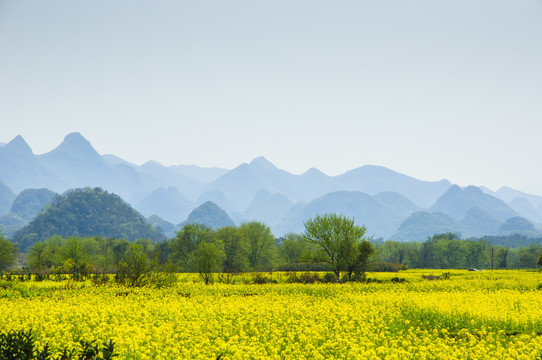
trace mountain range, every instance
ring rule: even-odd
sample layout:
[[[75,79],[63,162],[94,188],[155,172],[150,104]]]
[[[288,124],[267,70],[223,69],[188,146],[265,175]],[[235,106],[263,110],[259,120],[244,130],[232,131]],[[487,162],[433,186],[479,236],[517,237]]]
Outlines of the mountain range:
[[[495,192],[483,187],[470,186],[463,188],[444,180],[436,181],[423,181],[380,166],[366,165],[337,176],[330,176],[314,168],[298,175],[280,169],[262,156],[229,170],[221,168],[205,168],[192,165],[164,166],[153,160],[139,166],[110,154],[100,155],[80,133],[70,133],[60,145],[46,154],[36,155],[22,137],[18,136],[8,143],[0,146],[0,229],[7,233],[30,222],[37,213],[44,200],[56,193],[61,194],[71,189],[87,187],[98,187],[120,196],[158,228],[168,229],[168,233],[188,220],[190,214],[203,204],[210,202],[226,212],[226,217],[235,223],[254,220],[265,222],[276,236],[303,231],[303,222],[319,213],[336,212],[355,218],[357,222],[366,225],[369,234],[386,239],[422,241],[436,232],[460,232],[464,237],[505,234],[516,232],[530,235],[539,234],[542,221],[542,197],[504,187]],[[208,204],[202,209],[214,209],[211,213],[225,215]],[[200,210],[199,216],[205,218]]]

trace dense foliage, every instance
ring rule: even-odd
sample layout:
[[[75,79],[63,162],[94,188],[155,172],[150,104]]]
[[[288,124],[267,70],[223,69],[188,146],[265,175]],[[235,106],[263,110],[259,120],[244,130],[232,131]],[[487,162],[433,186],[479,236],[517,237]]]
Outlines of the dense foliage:
[[[63,237],[74,236],[85,237],[94,236],[122,238],[132,241],[141,238],[148,238],[154,241],[162,240],[164,236],[148,223],[145,219],[118,196],[98,188],[83,188],[69,191],[62,195],[57,196],[49,207],[35,217],[30,224],[19,231],[15,236],[21,250],[25,251],[35,242],[45,240],[54,235],[59,235]]]

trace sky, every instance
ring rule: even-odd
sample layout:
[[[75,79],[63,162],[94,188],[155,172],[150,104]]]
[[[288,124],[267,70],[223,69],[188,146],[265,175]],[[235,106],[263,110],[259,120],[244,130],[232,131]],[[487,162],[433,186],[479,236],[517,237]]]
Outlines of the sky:
[[[447,179],[460,185],[483,185],[495,191],[503,185],[542,195],[542,2],[538,0],[363,1],[278,0],[268,1],[99,0],[87,1],[58,0],[0,0],[0,142],[7,142],[21,134],[36,153],[45,153],[56,147],[69,132],[80,132],[100,154],[113,154],[139,165],[151,159],[166,165],[190,164],[231,168],[262,155],[282,169],[300,174],[313,166],[332,176],[366,164],[379,165],[424,180]]]

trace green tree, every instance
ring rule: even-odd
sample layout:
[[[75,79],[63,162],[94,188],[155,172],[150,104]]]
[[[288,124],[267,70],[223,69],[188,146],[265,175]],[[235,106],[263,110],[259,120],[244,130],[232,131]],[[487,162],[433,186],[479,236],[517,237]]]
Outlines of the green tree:
[[[272,267],[274,261],[275,249],[275,239],[268,226],[260,222],[252,221],[240,225],[239,230],[241,234],[245,238],[249,245],[249,251],[248,258],[249,264],[252,270],[263,270]]]
[[[194,269],[198,272],[206,284],[212,283],[214,273],[220,271],[225,257],[223,243],[219,240],[215,239],[214,241],[202,241],[197,247],[192,256],[193,264]]]
[[[178,265],[183,271],[195,271],[192,266],[194,262],[191,262],[191,255],[196,249],[201,242],[211,242],[215,235],[213,230],[209,227],[201,224],[190,224],[184,225],[182,229],[177,233],[175,238],[171,240],[169,248],[171,253],[171,257],[174,263]]]
[[[325,255],[326,260],[337,277],[340,278],[342,272],[346,273],[347,277],[351,280],[353,274],[359,276],[364,276],[365,267],[369,256],[374,253],[374,249],[372,245],[365,236],[366,232],[365,226],[359,226],[355,224],[354,220],[341,215],[331,214],[327,214],[322,216],[318,215],[313,219],[312,218],[304,222],[305,230],[303,236],[305,240],[316,245],[322,249]]]
[[[540,253],[540,254],[537,261],[538,266],[542,267],[542,253]]]
[[[240,273],[248,269],[249,264],[248,260],[249,248],[248,239],[242,236],[241,232],[233,226],[227,226],[216,230],[216,238],[222,241],[224,248],[224,254],[223,271],[230,274],[235,273]]]
[[[311,244],[304,240],[302,235],[293,233],[287,233],[282,240],[282,241],[278,247],[278,253],[281,263],[288,264],[299,262],[308,262],[313,255]]]
[[[4,270],[10,268],[15,262],[17,251],[17,247],[8,240],[4,238],[3,234],[0,231],[0,270]]]
[[[29,250],[27,255],[27,259],[28,265],[31,271],[35,273],[42,273],[45,269],[49,267],[46,263],[45,253],[46,247],[46,242],[35,242]]]
[[[117,283],[132,287],[138,287],[145,286],[148,281],[148,275],[151,270],[151,263],[143,248],[137,244],[132,243],[126,252],[125,259],[119,263],[119,268],[116,277]]]

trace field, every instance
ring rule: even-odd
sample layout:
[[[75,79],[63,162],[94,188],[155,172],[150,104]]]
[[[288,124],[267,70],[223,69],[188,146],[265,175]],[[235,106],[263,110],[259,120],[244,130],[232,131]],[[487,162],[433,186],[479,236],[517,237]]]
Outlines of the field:
[[[130,289],[111,286],[94,287],[89,283],[61,282],[23,282],[0,290],[0,324],[2,331],[32,329],[41,347],[48,342],[55,348],[76,347],[78,340],[114,340],[120,359],[215,359],[219,356],[224,359],[530,359],[542,358],[542,276],[540,272],[516,271],[475,272],[451,271],[448,279],[432,280],[424,279],[422,275],[442,275],[442,271],[409,271],[392,274],[367,274],[382,282],[337,284],[288,284],[284,273],[265,274],[279,283],[261,285],[247,284],[251,274],[237,278],[237,284],[218,284],[205,286],[195,275],[180,275],[177,287],[161,289]],[[391,282],[392,277],[405,278],[404,282]]]

